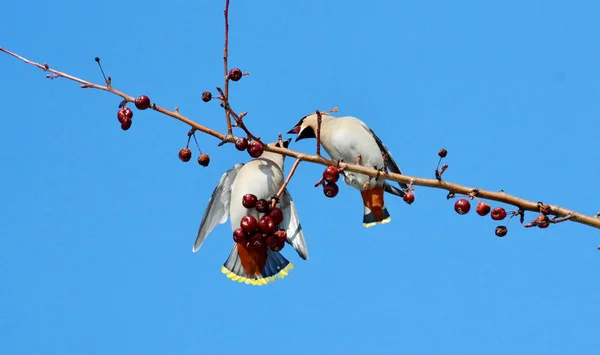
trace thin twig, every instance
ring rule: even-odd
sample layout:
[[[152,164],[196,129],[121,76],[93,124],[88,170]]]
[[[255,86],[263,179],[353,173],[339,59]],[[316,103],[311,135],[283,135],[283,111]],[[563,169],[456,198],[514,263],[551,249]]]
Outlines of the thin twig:
[[[265,145],[263,149],[302,161],[319,164],[327,166],[332,165],[347,171],[364,174],[375,178],[380,172],[377,170],[354,164],[339,162],[316,155],[310,155],[285,148]],[[415,185],[445,190],[452,194],[459,194],[468,195],[474,188],[461,185],[442,180],[414,177],[390,172],[379,177],[384,179],[404,183],[411,183]],[[41,69],[58,75],[64,78],[80,83],[82,87],[93,88],[109,92],[121,97],[128,102],[134,102],[135,98],[111,87],[95,84],[53,69],[48,66],[34,62],[0,47],[0,51],[8,54]],[[478,198],[500,202],[515,206],[524,211],[539,212],[539,207],[538,203],[507,194],[502,191],[496,192],[479,189]],[[153,106],[154,110],[183,122],[200,131],[227,143],[234,143],[236,138],[232,136],[227,136],[219,132],[204,126],[176,112],[157,106]],[[594,227],[600,229],[600,219],[594,215],[587,215],[554,205],[550,205],[553,215],[560,217],[570,216],[571,221]]]
[[[223,101],[225,105],[225,111],[227,126],[227,135],[228,137],[232,136],[232,130],[230,110],[228,103],[229,101],[229,88],[228,59],[228,49],[229,27],[229,6],[230,0],[226,0],[224,12],[225,33],[224,38],[224,52],[223,56],[224,68],[224,89]]]
[[[298,166],[302,160],[301,157],[297,157],[283,184],[280,188],[276,195],[276,199],[274,198],[272,202],[272,208],[276,206],[277,201],[282,195],[287,186],[291,180]]]

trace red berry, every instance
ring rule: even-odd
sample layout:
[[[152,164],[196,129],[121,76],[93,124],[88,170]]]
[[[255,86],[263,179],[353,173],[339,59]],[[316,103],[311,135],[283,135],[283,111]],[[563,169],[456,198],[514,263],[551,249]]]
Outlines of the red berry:
[[[281,240],[284,241],[287,239],[287,232],[285,230],[281,229],[275,231],[274,236],[275,236]]]
[[[236,149],[240,151],[246,150],[248,147],[248,140],[245,138],[238,138],[237,140],[236,138],[235,145]]]
[[[207,91],[206,91],[202,93],[202,101],[207,102],[211,101],[212,97],[212,96],[211,92]]]
[[[248,143],[248,146],[247,150],[250,156],[254,158],[257,158],[261,156],[264,150],[262,144],[258,142],[253,141]]]
[[[258,223],[255,217],[251,216],[252,215],[247,215],[242,218],[240,222],[240,226],[243,230],[244,232],[249,233],[256,231],[258,227]]]
[[[269,213],[269,217],[271,217],[276,225],[278,225],[283,222],[284,217],[283,214],[282,210],[280,208],[274,207]]]
[[[242,201],[242,205],[246,208],[250,209],[255,207],[257,202],[257,198],[255,195],[251,194],[247,194],[243,196]]]
[[[536,221],[537,226],[542,229],[546,228],[549,226],[550,222],[549,218],[545,215],[543,214],[541,214],[537,216]]]
[[[279,243],[280,239],[273,235],[271,235],[267,237],[265,241],[266,246],[271,249],[276,248]]]
[[[263,233],[257,232],[252,235],[252,236],[249,241],[248,246],[251,248],[259,249],[264,247],[265,245],[265,236]]]
[[[124,123],[126,119],[127,119],[131,120],[133,115],[133,111],[129,108],[128,107],[124,107],[119,110],[117,114],[118,118],[118,120],[120,123]]]
[[[229,73],[229,78],[233,81],[239,81],[242,77],[242,71],[238,68],[233,68],[235,69],[231,69]]]
[[[505,217],[506,219],[507,214],[504,208],[500,207],[495,207],[491,212],[491,218],[494,220],[503,220]]]
[[[242,228],[237,228],[233,233],[233,238],[236,243],[246,243],[248,240],[246,234]]]
[[[323,178],[326,182],[333,183],[337,182],[339,179],[339,171],[337,167],[333,166],[328,166],[325,170],[323,174]]]
[[[470,203],[468,200],[464,199],[460,199],[455,203],[454,207],[455,211],[459,214],[463,215],[468,213],[470,209]]]
[[[130,118],[125,118],[121,125],[122,130],[127,130],[131,127],[132,123],[132,119]]]
[[[489,213],[491,208],[490,205],[484,202],[479,202],[476,208],[476,212],[481,216],[484,216],[488,214]]]
[[[187,162],[191,159],[192,153],[190,149],[188,148],[182,148],[179,152],[179,157],[183,162]]]
[[[272,233],[275,229],[276,225],[273,220],[272,218],[267,215],[264,215],[258,222],[258,229],[262,232],[267,234]]]
[[[267,200],[263,199],[261,199],[256,202],[256,210],[261,213],[268,213],[270,209],[270,204]]]
[[[414,202],[415,198],[413,193],[406,193],[405,195],[404,193],[403,199],[406,203],[411,204]]]
[[[495,230],[495,232],[496,236],[501,237],[503,237],[507,235],[507,228],[504,226],[497,226]]]
[[[200,165],[204,167],[208,166],[210,162],[210,158],[209,155],[206,154],[202,154],[198,159],[199,166]]]
[[[339,189],[336,183],[327,183],[323,185],[323,191],[326,197],[332,198],[336,196],[338,194],[339,190]]]
[[[278,242],[278,244],[274,247],[271,248],[272,251],[277,252],[281,251],[284,247],[286,242],[280,239]]]
[[[150,107],[150,99],[146,96],[144,95],[140,95],[142,96],[137,97],[134,102],[136,107],[141,110],[144,110]]]
[[[444,148],[442,148],[438,153],[438,154],[440,157],[441,158],[445,158],[447,155],[447,150]]]

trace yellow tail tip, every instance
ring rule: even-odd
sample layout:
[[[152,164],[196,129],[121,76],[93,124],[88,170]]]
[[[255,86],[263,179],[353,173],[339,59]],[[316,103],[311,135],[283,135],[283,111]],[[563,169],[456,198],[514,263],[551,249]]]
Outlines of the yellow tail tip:
[[[377,224],[386,224],[390,222],[391,222],[391,217],[389,217],[380,221],[365,223],[363,223],[363,225],[365,228],[369,228],[374,226]]]
[[[233,281],[236,281],[242,283],[250,284],[254,286],[258,285],[259,286],[265,285],[274,282],[277,277],[281,279],[288,275],[290,270],[294,269],[294,265],[290,262],[285,268],[281,270],[275,275],[268,277],[261,278],[257,279],[253,279],[238,275],[234,273],[229,270],[224,266],[222,266],[221,271],[225,276]]]

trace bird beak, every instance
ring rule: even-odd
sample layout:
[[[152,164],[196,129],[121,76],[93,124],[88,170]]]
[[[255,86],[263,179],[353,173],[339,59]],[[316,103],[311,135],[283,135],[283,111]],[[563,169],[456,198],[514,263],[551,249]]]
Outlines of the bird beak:
[[[300,132],[301,128],[300,126],[297,126],[295,127],[286,133],[291,134],[298,134]]]

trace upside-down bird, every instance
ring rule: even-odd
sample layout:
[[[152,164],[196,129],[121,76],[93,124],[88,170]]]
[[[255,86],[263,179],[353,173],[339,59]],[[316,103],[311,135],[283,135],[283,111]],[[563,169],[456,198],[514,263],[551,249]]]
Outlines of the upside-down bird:
[[[283,168],[285,156],[275,153],[264,151],[260,157],[253,159],[245,164],[237,164],[223,175],[213,192],[203,216],[193,248],[194,252],[198,251],[208,234],[219,224],[225,223],[230,217],[233,232],[240,227],[240,222],[244,216],[251,215],[258,220],[265,214],[253,209],[248,209],[242,205],[242,200],[245,195],[250,194],[255,195],[257,199],[264,199],[270,201],[284,183]],[[293,266],[279,251],[273,251],[266,247],[260,248],[255,248],[245,243],[234,242],[230,255],[222,267],[222,272],[235,281],[256,285],[262,285],[275,280],[275,276],[284,277]],[[306,260],[308,256],[307,247],[297,213],[295,205],[289,192],[285,189],[279,201],[279,207],[283,213],[283,220],[279,225],[287,234],[286,242],[294,248],[302,259]],[[288,146],[290,140],[283,141],[284,148]],[[272,146],[280,146],[277,142],[268,145]]]

